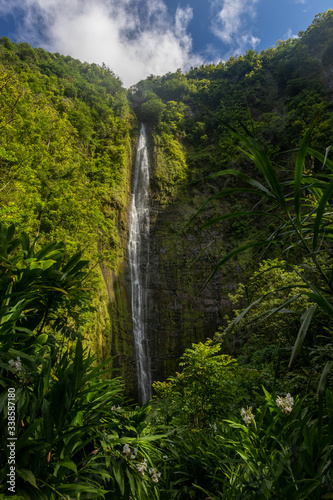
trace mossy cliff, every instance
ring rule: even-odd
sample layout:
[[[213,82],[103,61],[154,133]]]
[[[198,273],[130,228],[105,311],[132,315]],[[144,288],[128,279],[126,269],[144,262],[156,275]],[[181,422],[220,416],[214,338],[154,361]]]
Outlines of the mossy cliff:
[[[240,245],[246,245],[255,236],[265,238],[269,229],[260,218],[213,225],[200,232],[199,227],[207,221],[237,210],[251,210],[258,201],[249,194],[212,200],[190,225],[185,225],[208,198],[215,196],[223,187],[234,188],[234,181],[230,175],[215,179],[214,174],[225,168],[235,168],[249,174],[253,173],[251,161],[239,150],[237,142],[230,134],[224,122],[240,128],[237,118],[247,127],[253,127],[249,113],[256,122],[252,131],[270,154],[285,164],[293,163],[293,156],[283,152],[296,147],[314,117],[321,112],[320,123],[312,134],[312,147],[323,152],[333,139],[331,70],[333,66],[329,57],[333,36],[333,10],[317,17],[310,27],[295,40],[289,40],[259,54],[253,51],[227,62],[195,68],[185,75],[179,71],[160,77],[151,76],[130,89],[129,96],[138,120],[145,122],[150,134],[151,188],[151,219],[148,288],[148,323],[153,376],[154,380],[165,378],[177,368],[179,357],[192,342],[202,341],[211,336],[224,324],[231,309],[228,294],[257,268],[261,255],[255,250],[225,265],[201,291],[203,285],[223,255]],[[275,249],[265,257],[276,256]]]
[[[153,379],[161,379],[170,375],[177,367],[179,357],[190,344],[210,337],[224,322],[230,308],[228,295],[257,265],[260,256],[254,251],[221,269],[201,292],[202,287],[221,257],[239,244],[245,244],[268,229],[256,220],[229,221],[200,230],[199,225],[232,211],[251,209],[257,202],[247,192],[242,196],[213,199],[190,226],[184,227],[204,202],[225,187],[234,188],[232,177],[214,178],[217,171],[232,167],[251,174],[251,163],[238,148],[237,141],[231,137],[225,122],[241,129],[240,120],[261,141],[280,169],[280,161],[288,169],[288,156],[285,152],[296,147],[313,118],[320,112],[320,120],[311,137],[311,147],[323,152],[332,141],[332,70],[333,10],[315,18],[311,26],[296,39],[288,40],[260,53],[252,51],[223,63],[193,68],[185,75],[179,71],[160,77],[151,76],[127,91],[109,68],[32,48],[27,43],[13,44],[6,38],[0,39],[0,125],[2,133],[0,143],[0,210],[1,222],[14,224],[42,244],[53,240],[65,240],[69,254],[81,249],[92,267],[87,286],[92,292],[90,305],[78,315],[76,323],[92,348],[102,359],[114,354],[113,364],[125,379],[128,394],[135,395],[136,383],[127,248],[131,172],[133,168],[140,122],[145,122],[149,135],[149,152],[151,167],[151,207],[150,248],[144,259],[149,260],[147,312]]]
[[[121,332],[130,332],[128,292],[118,293],[122,289],[127,241],[127,211],[130,189],[132,162],[132,144],[137,134],[135,118],[128,104],[126,92],[118,78],[104,65],[89,64],[31,47],[27,43],[14,44],[4,37],[0,41],[0,72],[1,78],[0,101],[0,124],[1,130],[0,153],[0,207],[1,222],[7,224],[14,223],[18,232],[24,230],[33,242],[37,237],[36,245],[63,240],[69,255],[81,250],[84,258],[89,260],[91,270],[85,285],[90,292],[91,300],[85,307],[77,310],[75,325],[72,320],[68,324],[68,332],[82,331],[88,345],[102,360],[111,354],[131,350],[131,341]]]

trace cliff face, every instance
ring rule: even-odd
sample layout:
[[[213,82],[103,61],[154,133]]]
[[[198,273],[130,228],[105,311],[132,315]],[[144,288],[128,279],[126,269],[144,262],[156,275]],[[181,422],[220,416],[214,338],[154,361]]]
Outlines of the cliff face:
[[[149,155],[151,172],[150,193],[150,225],[149,246],[142,253],[141,271],[146,281],[147,305],[145,312],[148,329],[152,374],[153,380],[165,379],[178,368],[179,357],[194,342],[204,341],[226,323],[225,317],[232,312],[228,294],[254,270],[259,261],[259,255],[250,252],[220,269],[202,290],[204,284],[222,257],[241,244],[245,245],[260,232],[264,238],[267,228],[257,226],[257,221],[225,221],[199,232],[199,226],[209,220],[234,211],[250,210],[259,202],[247,193],[241,198],[228,197],[212,201],[188,228],[183,228],[204,202],[224,188],[234,188],[230,175],[193,183],[197,179],[211,175],[222,169],[235,168],[251,175],[251,164],[239,150],[237,142],[231,137],[227,128],[218,121],[217,117],[237,127],[236,116],[249,128],[254,127],[255,134],[270,154],[275,155],[295,147],[319,109],[324,109],[320,127],[313,132],[313,147],[324,151],[330,139],[332,118],[329,109],[332,96],[331,70],[332,66],[331,53],[332,13],[328,12],[313,23],[300,39],[282,42],[274,49],[269,49],[261,54],[252,51],[225,64],[195,68],[185,75],[178,72],[141,81],[130,93],[131,104],[139,120],[146,123],[150,139]],[[112,280],[115,294],[111,304],[112,340],[112,354],[116,355],[114,363],[124,378],[129,394],[134,395],[136,383],[134,346],[132,332],[130,287],[127,246],[123,243],[124,260]],[[248,106],[255,123],[249,120]],[[126,210],[123,214],[124,221],[129,218]]]
[[[153,219],[150,236],[150,253],[148,277],[148,323],[153,380],[159,380],[165,378],[177,369],[179,358],[187,347],[194,342],[204,341],[208,337],[212,337],[222,323],[223,317],[229,304],[226,298],[226,290],[231,286],[226,281],[222,273],[218,273],[197,298],[200,288],[216,263],[219,242],[214,242],[206,248],[209,242],[203,240],[199,234],[178,234],[179,229],[184,225],[184,208],[189,208],[177,202],[164,208],[152,206]],[[203,254],[194,262],[202,250]],[[219,238],[224,238],[220,233]]]
[[[231,307],[227,296],[256,262],[255,254],[222,268],[200,293],[202,286],[223,255],[264,228],[246,225],[248,221],[212,226],[201,233],[197,228],[205,221],[233,211],[250,209],[258,203],[247,195],[240,199],[223,199],[212,201],[192,226],[183,231],[186,223],[206,200],[231,183],[228,177],[190,184],[196,179],[214,174],[224,168],[234,168],[250,174],[251,167],[224,125],[217,118],[238,127],[238,118],[252,131],[278,163],[281,154],[298,145],[313,117],[322,112],[320,122],[312,134],[312,147],[323,152],[332,141],[333,59],[333,10],[318,16],[299,39],[282,42],[260,54],[253,51],[224,63],[193,68],[185,75],[180,71],[160,77],[149,77],[127,93],[111,70],[33,48],[24,43],[14,44],[4,38],[0,39],[0,70],[4,83],[0,93],[1,157],[0,185],[1,221],[29,234],[32,239],[38,234],[40,244],[65,239],[69,254],[84,248],[86,258],[92,263],[90,308],[77,318],[80,329],[100,359],[114,355],[113,365],[124,378],[129,394],[135,395],[136,380],[127,243],[131,169],[136,151],[135,137],[138,133],[134,111],[140,121],[147,122],[150,139],[151,185],[151,216],[149,246],[142,254],[142,273],[146,276],[147,306],[145,313],[148,329],[153,379],[164,379],[174,371],[185,348],[214,334],[223,323]],[[256,123],[249,120],[248,109]]]
[[[144,278],[147,299],[144,314],[146,319],[153,381],[165,379],[178,368],[179,359],[185,349],[195,342],[204,341],[213,335],[223,323],[223,318],[230,308],[227,295],[241,279],[238,268],[232,263],[227,270],[219,271],[200,293],[201,288],[214,268],[227,245],[221,228],[215,227],[202,234],[196,229],[191,228],[184,231],[184,225],[211,193],[202,188],[189,188],[187,184],[171,193],[163,181],[160,162],[163,151],[159,149],[150,132],[149,149],[150,171],[150,228],[149,239],[143,243],[141,258],[141,274]],[[111,354],[115,356],[113,364],[124,379],[128,395],[136,398],[137,390],[134,343],[132,330],[131,309],[131,289],[127,243],[124,242],[124,259],[122,267],[118,266],[117,274],[106,276],[106,280],[112,288],[110,307],[112,347]],[[207,217],[229,209],[229,205],[225,203],[212,206],[208,212]],[[176,169],[172,162],[166,162],[170,170]],[[129,213],[128,208],[123,217],[128,221]],[[135,159],[135,151],[133,151],[133,162]]]

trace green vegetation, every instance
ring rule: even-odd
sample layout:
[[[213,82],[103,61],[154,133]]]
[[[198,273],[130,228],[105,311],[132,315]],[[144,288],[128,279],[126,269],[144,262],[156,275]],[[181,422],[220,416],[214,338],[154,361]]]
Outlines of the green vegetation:
[[[253,51],[227,62],[145,79],[127,93],[109,68],[85,63],[1,38],[0,133],[0,417],[1,423],[0,498],[29,499],[126,499],[130,500],[173,499],[328,499],[333,497],[333,373],[332,162],[327,148],[333,137],[332,98],[330,82],[332,67],[333,10],[317,17],[299,39],[286,41],[260,54]],[[153,401],[139,407],[126,396],[133,393],[134,370],[125,261],[132,150],[138,129],[131,105],[139,120],[147,122],[152,160],[151,279],[157,287],[151,291],[152,308],[160,310],[151,332],[151,355],[155,376]],[[15,490],[7,490],[10,485],[10,460],[15,458]]]
[[[82,348],[82,337],[78,333],[81,313],[85,310],[88,300],[85,287],[87,261],[82,261],[80,253],[67,258],[64,244],[53,243],[42,246],[36,253],[25,232],[16,238],[14,226],[2,227],[0,233],[0,329],[1,341],[0,345],[1,367],[0,382],[2,389],[0,398],[1,416],[1,482],[0,497],[23,499],[90,498],[137,498],[158,498],[154,481],[154,472],[144,476],[140,471],[143,465],[154,469],[153,459],[158,452],[151,443],[160,437],[144,437],[150,406],[132,408],[125,402],[121,379],[109,377],[111,370],[106,368],[107,362],[96,365],[96,358]],[[13,488],[8,476],[11,463],[15,470]],[[70,319],[72,329],[67,328]]]
[[[120,81],[106,66],[91,65],[57,54],[50,54],[41,49],[33,49],[26,43],[15,44],[2,37],[0,45],[0,73],[1,77],[0,104],[1,115],[0,122],[1,135],[0,148],[0,216],[2,222],[15,225],[19,231],[24,230],[32,240],[38,236],[40,244],[63,240],[69,253],[84,251],[85,258],[89,259],[92,268],[87,285],[92,289],[90,310],[82,317],[81,331],[86,334],[86,341],[101,359],[111,356],[112,322],[108,311],[109,301],[115,297],[111,275],[122,275],[127,225],[126,213],[132,160],[130,135],[133,124],[133,116]]]
[[[235,313],[226,330],[205,344],[195,344],[182,356],[182,372],[164,382],[155,382],[156,400],[156,421],[162,418],[169,425],[181,427],[179,439],[169,440],[167,445],[170,469],[165,471],[167,491],[171,498],[182,498],[186,495],[193,498],[281,498],[285,495],[300,499],[313,498],[330,498],[333,486],[332,466],[333,436],[331,430],[333,411],[333,393],[327,388],[332,386],[333,349],[331,328],[333,315],[332,298],[332,161],[309,146],[310,134],[315,126],[316,120],[305,134],[296,156],[293,176],[281,179],[263,147],[246,127],[244,135],[229,126],[230,131],[241,141],[243,151],[257,166],[257,176],[249,176],[237,170],[226,169],[213,176],[234,175],[251,187],[247,190],[258,197],[257,210],[229,213],[205,223],[202,228],[214,225],[228,218],[249,217],[274,218],[274,229],[266,240],[253,242],[235,249],[221,259],[205,283],[212,279],[220,267],[239,254],[255,247],[269,247],[275,243],[286,259],[265,260],[246,285],[240,285],[233,299],[236,303],[246,295],[247,305]],[[238,340],[238,360],[218,352],[227,346],[235,335]],[[305,168],[307,155],[320,162],[320,171],[313,162],[312,172]],[[230,195],[230,189],[215,194],[214,199]],[[245,191],[240,187],[232,189],[232,193]],[[206,208],[206,202],[196,215]]]
[[[285,258],[278,245],[271,245],[265,252],[258,246],[251,246],[247,252],[239,253],[222,266],[193,303],[194,299],[219,261],[234,249],[267,239],[276,226],[277,219],[257,216],[229,217],[231,213],[253,212],[260,198],[241,175],[255,176],[255,164],[239,149],[239,139],[225,124],[229,124],[240,134],[244,134],[243,124],[258,141],[276,169],[279,180],[283,183],[290,179],[294,166],[296,151],[313,119],[320,113],[320,118],[310,135],[310,147],[324,155],[333,138],[332,95],[330,80],[331,65],[326,60],[333,35],[332,10],[317,16],[312,24],[298,39],[288,40],[259,54],[253,51],[223,63],[193,68],[185,75],[179,71],[159,77],[151,76],[130,89],[129,98],[140,121],[145,119],[146,104],[159,100],[159,113],[147,124],[151,131],[151,155],[153,166],[151,189],[153,211],[151,227],[152,249],[159,255],[152,254],[151,300],[159,316],[154,319],[152,333],[152,355],[156,362],[154,369],[162,380],[178,369],[178,359],[193,342],[203,342],[221,327],[225,328],[232,317],[234,305],[230,299],[237,289],[239,283],[246,283],[257,270],[262,258],[268,259]],[[320,173],[321,163],[310,156],[306,158],[306,171]],[[182,232],[184,226],[206,201],[206,207],[197,216],[195,223]],[[240,341],[228,338],[231,355],[239,354],[232,346],[238,347]],[[267,196],[256,210],[264,212],[270,207]],[[292,263],[296,264],[302,258],[301,249],[299,255],[294,252]],[[209,221],[226,216],[219,224],[206,225]],[[219,197],[221,190],[230,190],[227,196]],[[238,176],[232,174],[234,170],[241,172]],[[217,175],[223,169],[224,175]]]

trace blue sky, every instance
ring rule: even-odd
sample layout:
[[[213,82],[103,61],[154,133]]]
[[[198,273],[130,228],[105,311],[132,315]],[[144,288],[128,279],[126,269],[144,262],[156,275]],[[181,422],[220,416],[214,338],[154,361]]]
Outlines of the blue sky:
[[[234,55],[239,55],[252,48],[259,51],[274,46],[277,40],[295,37],[300,30],[305,30],[317,14],[333,7],[330,0],[142,0],[0,0],[0,36],[7,36],[14,41],[25,41],[36,47],[74,57],[83,61],[107,64],[122,80],[125,86],[129,87],[150,74],[161,75],[179,68],[185,71],[192,66],[225,60]]]

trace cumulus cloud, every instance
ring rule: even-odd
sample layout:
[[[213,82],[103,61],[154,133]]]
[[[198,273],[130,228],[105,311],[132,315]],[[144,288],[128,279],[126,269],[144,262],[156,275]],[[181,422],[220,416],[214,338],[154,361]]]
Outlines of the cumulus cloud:
[[[254,36],[251,29],[248,25],[248,19],[254,19],[256,15],[256,11],[255,6],[259,0],[210,0],[212,11],[215,13],[212,24],[212,31],[221,41],[230,46],[230,55],[243,53],[247,49],[256,47],[259,43],[260,39]]]
[[[287,32],[283,35],[283,40],[286,40],[291,38],[294,39],[299,38],[298,34],[294,34],[291,28],[289,28]]]
[[[0,13],[17,13],[16,19],[20,19],[20,35],[22,40],[26,40],[35,45],[41,45],[47,50],[68,55],[86,62],[105,63],[121,78],[125,86],[130,86],[150,74],[161,75],[179,68],[185,70],[202,62],[192,51],[192,39],[188,31],[188,25],[192,18],[193,13],[191,8],[177,8],[175,16],[171,17],[163,0],[100,0],[10,0],[0,0]]]

